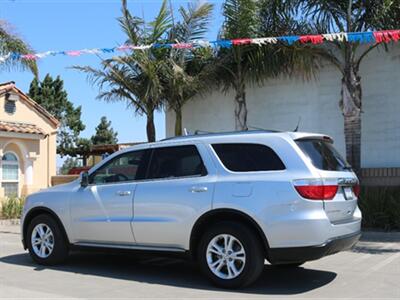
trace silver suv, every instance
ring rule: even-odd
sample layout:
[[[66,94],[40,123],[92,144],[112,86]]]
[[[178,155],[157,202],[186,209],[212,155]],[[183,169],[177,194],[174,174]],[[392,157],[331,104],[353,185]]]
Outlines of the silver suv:
[[[356,243],[360,235],[361,213],[357,205],[359,190],[358,179],[350,167],[334,148],[330,137],[312,133],[251,131],[178,137],[159,142],[139,145],[113,154],[86,173],[82,173],[79,180],[32,194],[26,200],[22,218],[23,244],[37,263],[49,265],[59,263],[66,259],[69,250],[75,246],[130,249],[187,253],[200,264],[201,268],[214,284],[227,288],[241,287],[250,284],[258,278],[263,269],[265,258],[273,265],[293,266],[350,248]]]

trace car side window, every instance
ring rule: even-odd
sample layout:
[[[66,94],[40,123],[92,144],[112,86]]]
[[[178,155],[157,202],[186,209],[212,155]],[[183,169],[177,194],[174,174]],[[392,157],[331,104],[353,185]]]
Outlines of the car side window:
[[[90,175],[89,180],[89,184],[96,184],[113,183],[131,181],[137,179],[138,171],[141,163],[144,156],[145,150],[141,150],[139,151],[135,151],[124,153],[114,158],[98,169]]]
[[[224,166],[230,171],[239,172],[268,171],[284,170],[285,166],[277,154],[268,146],[260,144],[238,143],[229,143],[225,144],[213,144],[212,146],[214,150]]]
[[[192,145],[187,145],[183,146],[178,146],[158,148],[154,149],[151,158],[147,179],[174,178],[196,176],[205,176],[207,172],[196,146]]]

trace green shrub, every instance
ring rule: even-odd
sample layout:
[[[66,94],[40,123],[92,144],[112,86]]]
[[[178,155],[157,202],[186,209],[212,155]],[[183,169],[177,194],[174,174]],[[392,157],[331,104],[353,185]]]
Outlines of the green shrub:
[[[23,207],[24,205],[24,198],[12,197],[5,199],[2,203],[1,216],[4,218],[9,219],[18,218],[21,216]]]
[[[392,230],[400,230],[400,187],[363,187],[360,194],[359,205],[363,215],[363,228],[373,228],[382,229],[387,231]]]

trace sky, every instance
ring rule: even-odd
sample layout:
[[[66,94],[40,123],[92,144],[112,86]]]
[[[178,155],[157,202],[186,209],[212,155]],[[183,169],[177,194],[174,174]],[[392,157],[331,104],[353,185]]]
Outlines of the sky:
[[[121,45],[126,40],[115,19],[120,16],[121,0],[0,0],[0,18],[10,23],[13,31],[31,45],[35,52],[73,50],[88,48],[103,48]],[[79,57],[71,57],[59,55],[54,57],[48,57],[38,62],[40,80],[48,73],[54,77],[58,75],[64,80],[64,85],[70,100],[77,106],[82,105],[82,119],[87,128],[82,133],[82,137],[91,137],[102,116],[106,116],[112,123],[112,127],[118,132],[118,142],[129,142],[146,141],[145,125],[147,119],[136,115],[132,109],[128,110],[125,103],[107,103],[97,100],[98,88],[90,85],[86,79],[85,75],[69,68],[74,65],[89,65],[98,68],[100,60],[94,55],[83,55]],[[162,0],[128,0],[128,6],[132,14],[150,20],[156,15]],[[33,76],[29,71],[16,71],[0,72],[0,82],[15,81],[17,86],[27,93]],[[219,28],[222,22],[221,11],[222,0],[209,1],[214,4],[214,12],[209,32],[205,38],[215,39]],[[158,112],[155,117],[157,139],[165,138],[165,117],[163,112]],[[178,7],[182,5],[186,6],[191,1],[185,0],[172,0],[172,6],[176,16]]]

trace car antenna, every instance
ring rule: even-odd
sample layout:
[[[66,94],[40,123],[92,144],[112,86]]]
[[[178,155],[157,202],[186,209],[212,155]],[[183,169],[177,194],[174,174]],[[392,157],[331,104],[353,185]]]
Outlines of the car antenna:
[[[297,132],[298,131],[301,120],[301,115],[298,120],[298,122],[296,128],[295,127],[294,132]]]

